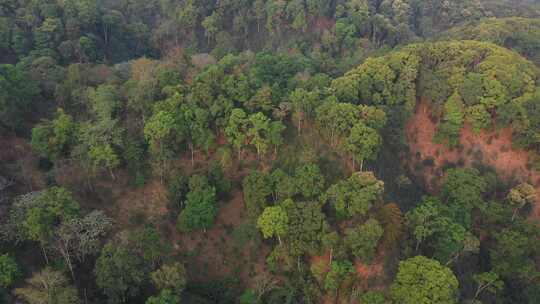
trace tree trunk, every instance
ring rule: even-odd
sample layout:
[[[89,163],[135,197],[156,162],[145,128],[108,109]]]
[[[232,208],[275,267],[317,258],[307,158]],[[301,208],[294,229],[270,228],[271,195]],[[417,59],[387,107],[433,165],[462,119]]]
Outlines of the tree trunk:
[[[189,145],[191,152],[191,165],[193,168],[194,164],[194,150],[193,143],[190,143]]]
[[[519,208],[515,208],[511,219],[512,223],[515,219],[515,217],[516,217],[519,210]]]
[[[42,251],[43,254],[47,265],[49,264],[48,256],[47,255],[45,249],[42,244],[40,244]]]

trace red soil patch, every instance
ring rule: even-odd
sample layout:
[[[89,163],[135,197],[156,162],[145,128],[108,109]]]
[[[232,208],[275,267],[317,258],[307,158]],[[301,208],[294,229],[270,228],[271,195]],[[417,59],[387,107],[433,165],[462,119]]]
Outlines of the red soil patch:
[[[482,163],[494,168],[499,176],[506,181],[527,181],[536,187],[538,194],[538,200],[530,217],[537,219],[540,218],[540,174],[529,168],[529,154],[524,149],[512,149],[512,130],[508,128],[496,131],[492,130],[483,130],[478,134],[474,134],[470,125],[466,123],[460,135],[460,148],[449,149],[446,145],[433,143],[433,139],[437,129],[437,123],[430,116],[431,110],[429,105],[425,102],[420,102],[417,106],[415,113],[406,126],[405,132],[410,151],[410,170],[419,174],[424,180],[427,190],[433,193],[437,191],[443,172],[444,164],[452,163],[464,166],[471,166],[475,163]],[[415,166],[424,163],[420,172],[415,172]]]
[[[6,135],[0,137],[0,164],[9,168],[9,172],[0,172],[0,175],[8,179],[13,178],[22,186],[23,184],[25,189],[18,189],[24,192],[39,190],[45,187],[45,183],[43,175],[38,169],[38,158],[33,154],[30,146],[24,139],[19,137]]]
[[[153,180],[140,187],[127,189],[116,202],[117,214],[117,218],[123,222],[127,220],[133,210],[144,213],[147,218],[152,219],[158,219],[168,213],[167,204],[166,190],[164,185],[160,184],[159,180]]]

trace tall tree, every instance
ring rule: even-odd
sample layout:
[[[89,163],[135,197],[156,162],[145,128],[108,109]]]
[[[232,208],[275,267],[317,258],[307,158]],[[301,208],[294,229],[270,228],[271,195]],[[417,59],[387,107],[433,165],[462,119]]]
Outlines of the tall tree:
[[[130,298],[137,295],[140,291],[140,287],[146,279],[145,267],[141,258],[132,252],[122,244],[118,244],[111,241],[104,246],[99,257],[96,261],[94,272],[96,276],[96,285],[107,295],[109,303],[125,303]]]
[[[269,238],[273,236],[277,237],[280,244],[281,244],[281,237],[287,233],[288,229],[288,219],[287,214],[284,209],[280,206],[274,206],[265,208],[263,212],[257,221],[257,226],[261,231],[264,238]]]
[[[356,172],[351,175],[351,177],[346,180],[341,181],[331,186],[324,195],[325,201],[329,201],[336,210],[336,213],[341,217],[350,217],[356,215],[365,215],[371,209],[372,205],[380,199],[384,189],[384,183],[376,178],[372,172]]]
[[[352,128],[349,135],[345,141],[344,146],[345,150],[352,154],[353,162],[353,169],[355,166],[355,160],[360,160],[360,171],[363,167],[364,160],[374,160],[377,156],[377,154],[382,143],[382,139],[375,129],[368,127],[362,122],[357,122]]]
[[[422,256],[417,256],[400,262],[398,272],[395,280],[391,286],[391,297],[396,303],[411,304],[453,304],[458,303],[458,289],[459,285],[455,276],[449,268],[443,266],[438,262]]]
[[[345,243],[355,257],[359,258],[366,263],[371,263],[375,255],[376,248],[381,237],[382,237],[384,230],[377,220],[373,219],[369,219],[363,224],[355,228],[350,228],[345,231]]]
[[[179,214],[177,225],[179,229],[189,231],[200,229],[206,230],[212,226],[214,219],[217,214],[216,197],[216,189],[208,183],[208,179],[204,176],[200,175],[195,175],[190,178],[189,185],[190,190],[186,196],[186,208]]]

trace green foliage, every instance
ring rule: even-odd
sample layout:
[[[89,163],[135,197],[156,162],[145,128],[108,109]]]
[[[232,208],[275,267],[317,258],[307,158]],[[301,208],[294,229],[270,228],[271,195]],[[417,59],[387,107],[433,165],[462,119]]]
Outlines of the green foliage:
[[[288,229],[288,219],[287,214],[281,206],[274,206],[270,207],[266,207],[261,215],[257,221],[257,226],[261,231],[264,238],[269,238],[275,235],[281,241],[281,237],[287,233]]]
[[[539,232],[537,227],[525,225],[520,227],[512,228],[507,228],[500,232],[495,234],[495,238],[496,242],[489,252],[491,258],[494,271],[503,277],[508,278],[521,278],[527,280],[533,279],[539,275],[534,263],[532,257],[538,254],[538,238]]]
[[[299,193],[303,195],[307,199],[314,199],[318,197],[322,192],[324,188],[325,184],[325,180],[318,166],[314,164],[309,164],[296,168],[293,180]]]
[[[509,48],[511,48],[533,59],[539,59],[538,55],[538,51],[540,47],[540,35],[537,33],[540,28],[540,23],[538,19],[517,17],[511,17],[507,18],[486,18],[477,24],[460,27],[452,29],[447,33],[448,37],[471,40],[486,41]]]
[[[205,230],[212,226],[214,219],[217,214],[216,195],[216,189],[208,183],[208,179],[204,176],[200,175],[193,175],[189,181],[189,186],[190,190],[186,196],[186,207],[180,214],[178,218],[177,226],[180,230],[189,231],[201,229]]]
[[[385,297],[382,293],[375,291],[369,291],[365,293],[360,297],[360,299],[362,304],[383,304],[387,303]]]
[[[171,250],[169,244],[165,242],[160,234],[156,229],[156,228],[150,225],[146,225],[145,227],[135,232],[131,236],[131,240],[133,243],[133,249],[143,258],[144,262],[153,266],[158,264]]]
[[[356,215],[364,216],[370,210],[374,203],[380,199],[384,189],[384,183],[376,179],[372,172],[358,172],[353,174],[349,179],[341,181],[329,188],[324,196],[326,200],[330,202],[335,209],[339,217],[350,217]]]
[[[408,304],[416,303],[414,304],[457,303],[458,295],[458,282],[455,276],[449,268],[443,266],[438,262],[422,256],[417,256],[400,262],[398,272],[395,280],[391,287],[391,298],[398,303]]]
[[[340,140],[347,137],[351,129],[355,124],[357,122],[359,109],[352,104],[346,103],[339,103],[332,99],[325,102],[316,109],[316,121],[319,126],[324,132],[325,136],[329,139],[331,144],[334,145]]]
[[[366,263],[371,263],[375,255],[375,252],[379,241],[382,236],[384,231],[378,221],[374,219],[369,219],[363,224],[355,228],[350,228],[345,231],[345,243],[355,257],[359,258]]]
[[[394,203],[388,203],[383,206],[378,210],[376,215],[378,220],[382,224],[384,228],[384,232],[383,236],[381,240],[381,245],[385,248],[389,248],[396,245],[402,237],[405,227],[404,218],[402,213],[398,205]]]
[[[40,91],[38,85],[19,64],[16,66],[8,64],[2,64],[0,67],[0,123],[5,127],[12,129],[21,128],[26,114],[29,113],[30,107],[33,101],[37,99]]]
[[[241,304],[255,304],[259,303],[259,301],[255,293],[252,289],[246,289],[242,294],[240,297],[239,302]]]
[[[461,221],[461,214],[456,214],[451,206],[444,205],[438,199],[431,197],[425,197],[419,205],[405,215],[409,226],[416,241],[416,251],[424,241],[429,240],[434,249],[434,257],[438,260],[444,263],[448,263],[459,256],[462,252],[478,252],[479,242],[476,237],[467,231]],[[458,205],[458,208],[464,208]],[[470,214],[466,213],[469,218]]]
[[[47,121],[37,125],[32,130],[31,145],[33,150],[34,150],[44,157],[54,160],[66,155],[76,140],[77,132],[77,126],[72,117],[64,112],[60,107],[57,111],[55,119],[51,121]]]
[[[143,262],[141,258],[133,253],[123,245],[115,244],[109,242],[103,248],[100,255],[96,261],[94,272],[96,279],[96,284],[103,292],[107,296],[110,303],[121,303],[138,294],[142,285],[146,279],[146,275],[144,269]]]
[[[281,203],[282,208],[285,209],[287,215],[289,226],[287,234],[284,240],[292,255],[297,256],[306,253],[315,253],[319,251],[321,239],[324,231],[327,227],[325,216],[321,211],[321,207],[319,204],[312,202],[295,202],[289,199]]]
[[[176,209],[180,209],[180,207],[184,205],[187,193],[189,192],[189,178],[180,172],[178,172],[168,179],[167,188],[167,195],[169,202],[170,206]]]
[[[445,42],[414,44],[377,58],[369,58],[361,65],[344,76],[333,81],[332,88],[335,95],[340,101],[390,106],[403,105],[407,114],[413,111],[417,97],[422,97],[436,105],[436,115],[442,114],[442,122],[439,126],[437,136],[438,141],[447,141],[452,146],[457,145],[461,128],[465,119],[471,120],[476,131],[491,126],[491,121],[496,117],[500,128],[512,125],[528,124],[528,119],[535,116],[521,112],[522,117],[515,115],[523,109],[523,100],[531,99],[535,90],[537,69],[529,62],[516,54],[492,44],[472,41],[453,41]],[[516,129],[520,141],[526,142],[524,146],[530,145],[534,142],[523,132]]]
[[[14,258],[7,254],[2,254],[4,255],[0,255],[0,286],[4,288],[8,288],[21,276],[21,272],[17,263]]]
[[[330,270],[327,274],[324,281],[324,289],[334,295],[338,290],[343,282],[351,277],[355,272],[354,268],[351,262],[347,261],[333,261],[330,266]]]
[[[255,219],[260,215],[267,204],[267,198],[272,192],[272,190],[269,176],[262,172],[261,171],[253,170],[243,179],[242,186],[244,194],[244,200],[247,212],[250,217]]]
[[[36,199],[34,204],[30,208],[26,210],[26,215],[23,224],[25,232],[29,239],[45,243],[52,237],[57,225],[60,223],[65,222],[78,216],[79,212],[79,205],[73,198],[70,192],[63,188],[57,187],[53,187],[43,191]]]
[[[470,210],[481,205],[483,201],[483,195],[487,188],[487,184],[483,177],[480,174],[478,170],[471,168],[459,169],[450,169],[446,172],[446,176],[441,190],[441,196],[447,201],[458,205],[463,208]]]
[[[145,304],[180,304],[180,300],[179,296],[173,293],[169,290],[168,289],[164,289],[156,296],[149,297],[146,301]]]
[[[491,271],[490,272],[486,272],[474,275],[473,279],[476,283],[478,285],[477,290],[475,294],[475,298],[479,296],[482,292],[486,291],[492,294],[495,294],[503,289],[504,282],[499,279],[499,275],[495,272]]]
[[[382,140],[380,136],[377,131],[367,126],[363,122],[359,122],[354,125],[350,131],[350,134],[347,138],[345,142],[345,150],[351,153],[354,159],[359,159],[362,164],[364,160],[374,160],[377,156],[377,154],[382,143]]]
[[[461,97],[456,91],[455,93],[451,95],[444,105],[443,117],[442,122],[439,126],[436,135],[434,139],[437,142],[443,142],[444,140],[448,140],[448,144],[452,147],[456,146],[459,142],[459,138],[463,123],[464,119],[463,104]]]

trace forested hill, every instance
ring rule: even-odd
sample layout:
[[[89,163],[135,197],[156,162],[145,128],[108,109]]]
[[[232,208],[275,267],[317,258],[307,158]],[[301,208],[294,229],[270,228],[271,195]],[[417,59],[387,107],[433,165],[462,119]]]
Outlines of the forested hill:
[[[331,1],[317,0],[269,1],[261,0],[251,1],[225,0],[221,1],[125,0],[4,0],[0,5],[0,61],[13,63],[17,58],[46,56],[54,58],[58,64],[93,62],[116,63],[143,56],[152,57],[161,57],[179,48],[189,52],[212,52],[217,56],[248,49],[252,50],[297,48],[303,52],[316,52],[322,59],[356,55],[349,52],[357,43],[358,38],[364,38],[372,50],[385,45],[391,46],[437,35],[441,32],[457,25],[475,22],[487,17],[508,17],[517,16],[535,18],[540,17],[540,9],[535,0],[465,0],[461,1],[417,0],[369,0]]]
[[[37,304],[214,304],[350,303],[355,304],[437,304],[540,303],[540,23],[540,6],[536,0],[339,0],[333,1],[311,0],[0,0],[0,303]]]

